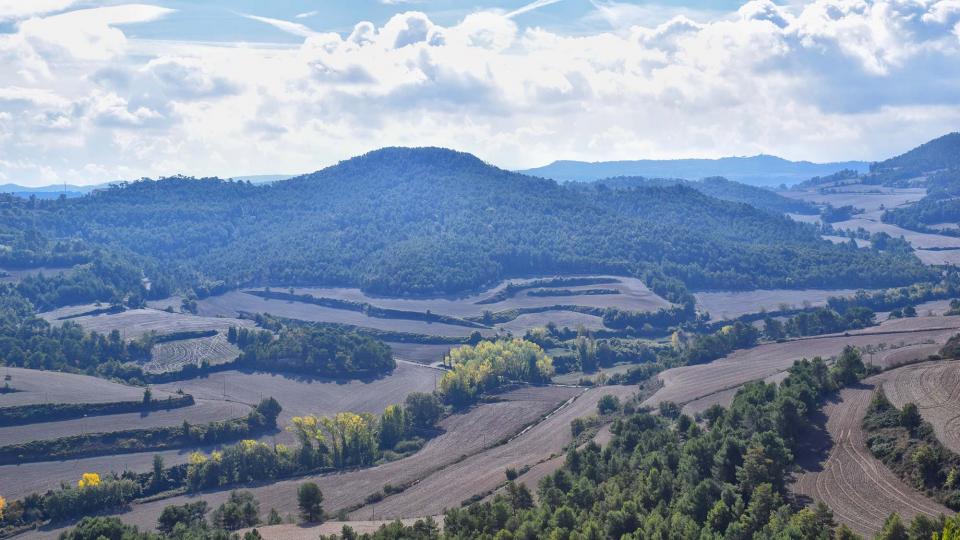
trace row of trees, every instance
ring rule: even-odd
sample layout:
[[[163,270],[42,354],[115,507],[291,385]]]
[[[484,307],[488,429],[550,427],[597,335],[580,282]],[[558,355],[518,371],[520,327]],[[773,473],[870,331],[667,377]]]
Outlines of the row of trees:
[[[439,392],[443,400],[455,406],[460,407],[470,404],[484,392],[491,392],[512,381],[542,383],[549,381],[553,374],[552,360],[537,344],[518,338],[493,341],[483,341],[474,346],[468,345],[452,349],[444,359],[444,363],[450,370],[441,378]]]
[[[490,501],[446,511],[442,534],[425,521],[410,527],[395,525],[366,536],[347,530],[323,540],[363,538],[377,539],[588,538],[774,538],[813,540],[851,539],[856,537],[847,527],[837,525],[829,509],[822,505],[801,509],[791,505],[786,482],[805,433],[824,396],[866,372],[855,350],[849,348],[832,368],[820,358],[798,362],[781,385],[754,382],[738,393],[729,409],[716,406],[706,411],[702,424],[683,414],[673,419],[640,411],[613,422],[613,440],[603,449],[593,443],[568,450],[563,467],[541,479],[536,500],[524,486],[511,483]]]
[[[350,332],[326,326],[283,326],[275,338],[271,332],[241,328],[229,328],[228,339],[242,349],[238,364],[269,371],[291,371],[323,376],[354,376],[378,374],[393,370],[396,366],[390,347],[382,341],[356,332]]]

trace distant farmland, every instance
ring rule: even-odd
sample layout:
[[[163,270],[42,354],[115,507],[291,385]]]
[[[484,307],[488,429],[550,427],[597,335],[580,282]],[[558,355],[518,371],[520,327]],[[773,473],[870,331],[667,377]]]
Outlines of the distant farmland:
[[[743,315],[763,311],[777,311],[783,306],[792,309],[799,309],[806,306],[817,307],[826,305],[827,298],[837,296],[851,296],[856,293],[856,289],[840,289],[836,290],[822,289],[790,290],[784,289],[770,290],[739,291],[719,292],[705,292],[695,293],[697,304],[702,310],[707,311],[713,320],[726,319],[734,319]]]
[[[42,317],[52,324],[60,324],[68,320],[81,325],[85,330],[106,334],[114,330],[120,331],[124,339],[136,339],[150,332],[154,332],[160,335],[184,331],[211,330],[226,331],[230,326],[247,327],[255,327],[252,321],[228,318],[195,316],[190,314],[174,313],[149,308],[141,309],[132,309],[117,313],[93,315],[83,315],[98,308],[92,304],[80,306],[72,306],[42,313]]]
[[[0,394],[0,407],[48,403],[100,403],[124,401],[138,401],[142,399],[144,388],[121,384],[96,377],[51,371],[45,371],[11,367],[0,367],[0,376],[5,377],[9,375],[10,379],[6,382],[17,391],[9,394]],[[172,394],[159,390],[154,393],[154,399],[163,399]]]

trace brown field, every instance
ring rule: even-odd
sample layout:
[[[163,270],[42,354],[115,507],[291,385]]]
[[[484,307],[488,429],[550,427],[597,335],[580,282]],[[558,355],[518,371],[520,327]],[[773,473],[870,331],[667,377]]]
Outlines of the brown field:
[[[0,367],[0,376],[10,376],[9,385],[18,391],[7,394],[0,394],[0,407],[16,406],[46,403],[101,403],[123,401],[139,401],[143,396],[143,387],[125,385],[100,378],[83,375],[10,367]],[[154,392],[154,399],[165,399],[170,393],[159,390]]]
[[[147,414],[135,413],[95,416],[79,419],[18,426],[0,427],[0,444],[7,445],[24,443],[33,440],[46,440],[75,435],[91,433],[101,433],[133,429],[144,429],[167,426],[178,426],[185,420],[193,424],[205,423],[244,416],[250,412],[250,407],[244,404],[221,401],[198,400],[194,406],[174,409],[167,411],[155,411]]]
[[[62,429],[78,429],[82,432],[93,426],[102,431],[152,425],[179,425],[191,409],[190,415],[208,421],[243,415],[263,397],[275,396],[284,408],[278,421],[281,426],[287,425],[293,415],[313,414],[326,415],[345,410],[379,413],[389,404],[402,402],[409,393],[416,391],[433,391],[439,370],[401,362],[392,374],[368,381],[344,381],[288,375],[231,371],[213,374],[207,377],[154,386],[154,396],[160,399],[181,388],[199,401],[197,407],[152,413],[139,425],[139,415],[115,415],[56,423],[70,424]],[[17,466],[0,466],[0,481],[6,497],[17,497],[58,486],[61,481],[73,481],[80,471],[107,473],[128,470],[143,472],[150,470],[154,453],[138,453],[61,461],[34,463]],[[168,466],[186,462],[192,449],[160,452]],[[262,436],[261,441],[293,443],[293,436],[285,431]],[[87,394],[76,390],[84,388],[83,384],[70,385],[79,398],[91,398]],[[141,399],[143,389],[135,388],[136,394],[121,396],[125,399]],[[38,424],[28,428],[42,432],[49,424]],[[0,396],[0,402],[9,397],[24,395],[26,391]],[[115,384],[99,379],[91,379],[93,384]],[[19,379],[14,372],[13,384]],[[223,391],[226,381],[226,400]],[[124,389],[132,387],[116,385]]]
[[[799,474],[791,488],[797,494],[828,505],[838,522],[847,524],[856,532],[870,538],[879,531],[885,519],[894,511],[899,512],[906,522],[921,513],[934,517],[941,513],[950,514],[949,510],[929,499],[897,478],[886,466],[871,455],[865,444],[861,424],[876,384],[900,369],[871,378],[857,386],[842,390],[838,401],[828,403],[824,408],[826,432],[821,440],[815,442],[810,452],[799,456],[805,472]]]
[[[467,296],[419,299],[369,296],[358,289],[334,287],[294,288],[294,293],[359,302],[365,302],[379,307],[424,313],[428,310],[433,313],[463,318],[480,316],[486,311],[495,312],[519,308],[532,308],[559,305],[576,305],[601,308],[616,307],[629,310],[648,311],[670,306],[668,302],[649,290],[643,282],[635,278],[617,277],[618,283],[605,284],[601,287],[619,290],[619,294],[544,297],[530,296],[528,290],[520,291],[510,298],[491,304],[476,304],[505,288],[507,281],[487,291]],[[198,311],[200,315],[235,317],[241,312],[264,313],[305,321],[337,323],[382,330],[448,337],[462,337],[474,332],[475,328],[412,320],[369,317],[360,312],[326,307],[302,302],[261,298],[239,291],[230,292],[198,301]],[[543,313],[522,315],[513,321],[498,326],[499,330],[521,334],[531,328],[553,322],[559,326],[601,328],[603,323],[599,317],[564,311],[551,311]],[[153,306],[179,305],[179,298],[151,302]],[[597,288],[598,285],[559,287],[576,291]],[[493,330],[479,330],[485,335],[493,335]],[[530,280],[511,280],[510,282],[522,283]]]
[[[386,498],[373,507],[367,506],[352,513],[350,518],[359,519],[371,516],[375,510],[377,516],[388,518],[403,518],[442,513],[445,508],[456,507],[474,495],[483,495],[497,488],[506,480],[504,472],[507,467],[519,468],[534,465],[562,453],[572,440],[569,423],[576,418],[596,413],[596,403],[603,394],[613,394],[625,399],[636,392],[635,387],[623,386],[591,388],[544,420],[506,444],[488,449],[436,472],[401,493]]]
[[[926,195],[926,188],[889,188],[878,186],[854,184],[837,188],[840,193],[821,194],[816,189],[803,191],[786,191],[779,194],[789,197],[803,200],[817,204],[829,204],[835,207],[850,205],[870,212],[880,210],[881,206],[888,209],[918,201]]]
[[[850,238],[845,236],[825,235],[821,235],[822,238],[836,244],[846,244],[850,242]],[[867,247],[871,246],[871,242],[869,240],[858,238],[855,239],[855,241],[858,247]]]
[[[517,433],[581,391],[580,389],[557,387],[522,388],[502,395],[503,401],[478,405],[464,414],[453,415],[441,422],[445,432],[427,443],[422,450],[407,458],[366,469],[287,480],[249,488],[260,502],[262,512],[267,513],[271,507],[280,510],[296,509],[296,488],[301,482],[310,481],[318,483],[324,494],[324,508],[332,513],[361,504],[366,496],[381,490],[385,484],[402,485],[414,482],[477,452],[495,445],[498,441]],[[182,496],[136,505],[118,515],[122,520],[152,530],[163,507],[172,504],[182,504],[202,499],[214,507],[223,503],[229,495],[229,488],[190,496]],[[20,538],[31,539],[38,538],[53,539],[68,526],[24,533]]]
[[[230,362],[236,359],[240,353],[240,349],[227,341],[227,337],[222,331],[213,336],[164,342],[154,345],[151,351],[151,361],[139,365],[148,373],[160,373],[180,370],[187,365],[199,365],[206,360],[211,366]]]
[[[391,374],[368,380],[345,380],[318,378],[292,374],[274,374],[261,372],[229,371],[212,374],[206,377],[157,385],[158,389],[173,393],[180,389],[198,399],[233,401],[253,406],[265,397],[275,397],[283,408],[277,423],[282,426],[287,426],[293,416],[310,414],[327,415],[342,411],[381,413],[386,406],[401,402],[412,392],[432,392],[442,372],[432,368],[398,361],[397,369]],[[284,432],[276,435],[277,442],[294,443],[292,434]]]
[[[125,470],[140,472],[148,472],[151,468],[154,455],[162,455],[166,466],[188,463],[192,449],[185,449],[98,457],[0,466],[0,485],[3,491],[3,496],[9,500],[19,499],[32,493],[43,493],[50,489],[55,489],[63,482],[74,484],[83,472],[97,472],[102,475],[112,471],[119,473]]]
[[[388,342],[396,359],[419,363],[420,364],[434,364],[442,361],[449,351],[454,345],[421,344],[413,343],[404,343]]]
[[[509,283],[524,283],[532,280],[526,279],[515,279],[506,281],[486,291],[463,297],[445,297],[426,299],[416,299],[370,296],[355,288],[295,288],[296,294],[310,294],[316,297],[334,298],[358,302],[366,302],[380,307],[421,312],[428,310],[434,313],[460,317],[478,316],[487,310],[494,312],[518,308],[543,307],[561,304],[571,304],[594,307],[619,307],[623,309],[641,311],[652,311],[662,307],[669,307],[670,303],[653,293],[640,279],[616,276],[597,276],[615,278],[617,283],[577,286],[561,286],[557,288],[575,290],[583,290],[597,288],[617,289],[620,293],[616,295],[590,295],[545,297],[529,296],[529,289],[519,291],[510,298],[491,304],[475,304],[502,290]]]
[[[241,291],[232,291],[222,295],[211,297],[198,301],[198,313],[207,316],[236,317],[239,312],[264,313],[282,317],[312,322],[324,322],[350,325],[381,330],[448,337],[466,337],[476,330],[485,335],[491,335],[492,331],[461,326],[402,319],[393,319],[370,317],[360,312],[331,308],[307,303],[273,299],[266,299],[248,294]]]
[[[933,425],[936,436],[942,443],[955,452],[960,453],[960,361],[945,361],[943,362],[926,362],[903,367],[895,370],[886,376],[882,382],[882,387],[893,404],[900,408],[906,403],[911,402],[917,404],[924,419]]]
[[[524,314],[509,322],[497,325],[496,328],[504,332],[510,332],[516,335],[523,335],[527,330],[538,327],[542,327],[551,322],[561,329],[565,327],[575,330],[581,326],[588,330],[604,329],[602,318],[597,316],[569,311],[548,311],[550,312]]]
[[[733,319],[746,314],[755,313],[765,310],[772,311],[779,310],[783,305],[792,308],[801,308],[805,306],[816,307],[826,305],[827,298],[837,296],[851,296],[856,293],[856,289],[817,289],[795,290],[776,289],[772,290],[707,292],[695,293],[698,307],[710,313],[712,319]]]
[[[857,216],[853,219],[832,224],[836,228],[845,230],[862,228],[871,233],[884,232],[895,238],[903,236],[915,249],[944,248],[960,248],[960,238],[943,235],[917,232],[902,228],[895,225],[881,222],[879,218]]]
[[[28,269],[0,269],[0,283],[18,283],[26,277],[33,275],[42,275],[47,277],[51,277],[61,273],[68,273],[72,271],[72,267],[37,267]]]
[[[393,523],[394,520],[364,520],[362,521],[327,521],[318,525],[285,524],[270,526],[261,526],[256,528],[264,540],[315,540],[320,535],[340,535],[343,526],[350,526],[357,534],[370,534],[374,533],[383,526]],[[442,528],[444,516],[434,516],[434,521]],[[406,519],[400,521],[406,525],[412,525],[418,520],[414,519]],[[249,529],[244,529],[237,532],[242,536]],[[296,519],[296,513],[290,508],[290,514]],[[287,515],[281,511],[281,515]]]
[[[702,413],[715,404],[724,407],[729,407],[737,393],[742,387],[737,387],[728,389],[685,403],[682,408],[682,412],[691,416]],[[762,380],[767,383],[780,383],[788,374],[786,371],[782,371],[766,378]]]
[[[779,343],[767,343],[749,349],[736,351],[728,356],[710,363],[669,369],[659,375],[664,386],[644,403],[655,406],[662,401],[672,401],[682,405],[739,387],[749,381],[765,379],[786,370],[797,360],[819,356],[826,358],[839,354],[847,344],[863,348],[868,346],[877,347],[881,345],[897,348],[914,345],[944,344],[949,337],[960,331],[960,317],[918,317],[887,321],[877,326],[843,335],[818,336]],[[922,354],[929,349],[913,349],[913,353]]]
[[[119,313],[77,317],[66,320],[78,323],[86,330],[105,334],[115,330],[120,331],[124,339],[135,339],[150,332],[162,334],[184,331],[213,330],[226,331],[230,326],[247,327],[254,327],[253,321],[216,317],[209,317],[178,313],[169,313],[164,311],[146,308],[129,310]],[[95,309],[94,304],[79,306],[72,306],[42,313],[42,317],[52,324],[62,324],[61,317],[72,316]]]
[[[916,256],[924,263],[930,265],[960,265],[960,249],[942,250],[935,250],[915,249]]]

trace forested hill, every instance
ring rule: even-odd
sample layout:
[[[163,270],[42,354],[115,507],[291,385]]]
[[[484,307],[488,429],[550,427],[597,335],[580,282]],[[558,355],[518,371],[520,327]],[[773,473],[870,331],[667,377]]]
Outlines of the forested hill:
[[[960,132],[954,132],[929,141],[903,154],[872,165],[871,172],[877,175],[890,174],[897,174],[901,176],[915,176],[926,173],[960,168]]]
[[[602,184],[612,189],[622,189],[640,187],[662,187],[676,185],[684,185],[715,198],[727,201],[745,203],[757,208],[777,214],[789,213],[808,214],[818,214],[819,210],[816,206],[806,201],[785,197],[771,190],[732,181],[722,177],[712,177],[697,181],[690,181],[682,179],[672,179],[633,177],[615,177],[596,181],[597,184]],[[571,187],[590,189],[591,183],[571,183]]]
[[[556,161],[548,165],[519,172],[554,179],[560,181],[590,181],[621,176],[638,176],[652,178],[673,178],[696,179],[719,176],[750,185],[771,187],[783,184],[791,185],[816,176],[828,175],[843,169],[851,169],[866,173],[869,163],[856,161],[833,163],[813,163],[805,161],[791,161],[767,154],[748,157],[728,157],[717,159],[691,159],[612,161],[602,162]]]
[[[399,294],[430,294],[468,291],[506,277],[530,274],[602,272],[642,276],[663,291],[683,291],[667,277],[680,278],[688,287],[709,288],[884,286],[904,284],[932,277],[911,254],[858,250],[820,240],[816,229],[745,205],[721,201],[684,186],[639,188],[615,194],[603,187],[586,193],[540,179],[495,168],[468,154],[434,148],[377,150],[317,172],[268,185],[205,179],[177,178],[134,182],[75,199],[37,203],[28,210],[47,237],[78,237],[157,264],[179,280],[222,280],[224,285],[316,283],[358,285],[372,292]]]

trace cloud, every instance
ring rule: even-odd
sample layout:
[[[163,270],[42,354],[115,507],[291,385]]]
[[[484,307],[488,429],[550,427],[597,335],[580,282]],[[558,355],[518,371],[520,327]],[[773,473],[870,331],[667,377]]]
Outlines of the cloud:
[[[0,22],[5,21],[18,20],[54,12],[61,11],[70,7],[78,2],[78,0],[0,0]]]
[[[319,10],[314,10],[306,12],[295,14],[295,18],[299,19],[310,18],[320,13]]]
[[[121,5],[77,10],[42,18],[34,17],[19,23],[17,36],[31,45],[33,49],[47,56],[65,57],[86,60],[107,60],[123,53],[127,42],[125,35],[117,26],[126,24],[146,22],[156,20],[174,11],[166,8],[140,4]]]
[[[803,160],[880,159],[960,126],[960,72],[944,67],[960,65],[960,7],[957,0],[821,0],[785,6],[765,0],[750,0],[732,12],[716,13],[595,0],[594,17],[609,17],[610,30],[570,35],[544,28],[519,26],[517,16],[548,4],[536,1],[511,12],[483,9],[442,25],[420,11],[399,12],[385,22],[358,21],[349,33],[317,32],[297,22],[248,16],[302,38],[302,43],[279,46],[142,41],[125,34],[125,22],[163,17],[163,9],[140,5],[29,15],[14,24],[15,32],[0,35],[0,155],[18,157],[0,165],[0,174],[16,180],[89,182],[172,173],[235,175],[313,170],[346,157],[385,145],[438,145],[459,148],[506,167],[528,167],[561,158],[595,160],[770,153]]]
[[[504,16],[511,18],[560,2],[564,0],[534,0],[534,1],[508,13]]]
[[[304,37],[309,37],[316,34],[316,32],[302,24],[284,20],[247,14],[243,14],[244,17],[270,25],[284,32],[294,35]]]

